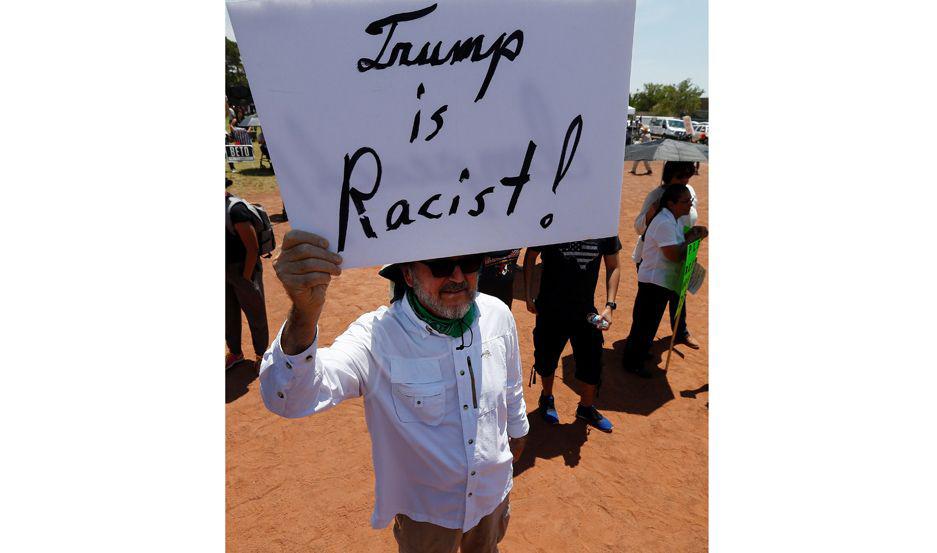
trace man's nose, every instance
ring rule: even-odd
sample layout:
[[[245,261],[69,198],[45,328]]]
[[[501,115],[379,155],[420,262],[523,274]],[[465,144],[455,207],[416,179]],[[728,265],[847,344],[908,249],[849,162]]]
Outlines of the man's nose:
[[[462,282],[466,280],[465,276],[461,269],[460,265],[456,265],[452,274],[449,278],[452,281],[458,283]]]

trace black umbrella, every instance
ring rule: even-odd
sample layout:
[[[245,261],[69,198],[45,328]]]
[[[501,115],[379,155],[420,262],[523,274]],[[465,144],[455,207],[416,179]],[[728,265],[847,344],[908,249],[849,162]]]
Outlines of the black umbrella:
[[[708,162],[708,146],[689,142],[666,139],[660,139],[647,142],[627,145],[625,149],[625,161],[644,160],[652,160],[702,162]]]

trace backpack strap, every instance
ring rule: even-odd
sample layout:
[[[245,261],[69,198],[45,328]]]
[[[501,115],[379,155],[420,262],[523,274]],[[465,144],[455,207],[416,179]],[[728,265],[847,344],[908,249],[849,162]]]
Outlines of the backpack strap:
[[[225,223],[227,232],[230,234],[236,235],[236,232],[234,228],[233,222],[231,219],[231,209],[236,205],[244,200],[234,195],[226,196],[226,212]]]
[[[229,233],[233,234],[237,234],[232,220],[230,214],[233,207],[238,204],[243,204],[250,212],[253,216],[255,221],[253,225],[256,231],[258,224],[262,224],[261,218],[255,207],[249,202],[233,194],[226,197],[228,204],[226,210],[226,228]]]

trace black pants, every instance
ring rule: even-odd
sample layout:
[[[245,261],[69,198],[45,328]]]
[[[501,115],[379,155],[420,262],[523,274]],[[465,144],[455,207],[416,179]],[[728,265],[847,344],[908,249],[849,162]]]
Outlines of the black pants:
[[[650,283],[638,282],[638,290],[633,309],[633,317],[631,329],[626,343],[622,361],[622,365],[626,368],[640,368],[652,344],[667,304],[671,304],[671,318],[675,312],[679,299],[679,295],[669,289]],[[681,317],[683,323],[685,332],[685,319]]]
[[[687,305],[685,299],[680,315],[679,324],[676,329],[676,335],[678,339],[688,335],[689,333],[687,329],[686,322]],[[679,295],[675,292],[671,291],[671,295],[668,304],[670,319],[670,328],[674,328],[675,316],[679,301]]]
[[[568,339],[572,346],[576,369],[575,375],[576,379],[586,384],[597,385],[601,383],[603,333],[593,325],[587,322],[587,312],[572,314],[557,314],[538,313],[533,333],[534,343],[534,370],[542,376],[552,376],[555,372],[561,354]]]
[[[251,334],[255,355],[259,357],[266,351],[269,343],[268,327],[263,286],[261,262],[258,258],[254,272],[250,281],[243,279],[243,264],[234,264],[226,266],[225,299],[225,340],[230,352],[236,354],[242,354],[241,341],[241,310],[246,315]]]
[[[687,305],[685,300],[680,316],[679,325],[676,330],[676,335],[679,339],[689,335],[686,324]],[[679,301],[679,296],[676,292],[672,292],[672,297],[668,300],[668,304],[670,319],[670,328],[674,328],[675,317],[677,308]],[[639,270],[640,262],[636,266],[636,270]]]

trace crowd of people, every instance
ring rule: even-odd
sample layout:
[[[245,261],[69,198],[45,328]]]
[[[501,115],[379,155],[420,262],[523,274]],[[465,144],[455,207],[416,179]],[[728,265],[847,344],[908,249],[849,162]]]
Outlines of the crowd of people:
[[[255,140],[259,145],[261,156],[259,162],[261,168],[265,159],[269,161],[269,154],[262,129],[258,126],[247,128],[239,126],[244,118],[254,113],[254,107],[252,103],[244,102],[236,106],[229,105],[226,99],[225,111],[226,113],[225,144],[244,145],[251,145]],[[228,161],[228,169],[233,173],[237,172],[234,162]],[[272,161],[269,166],[272,170]]]
[[[232,121],[236,124],[240,123],[245,117],[256,112],[253,103],[247,100],[242,100],[231,105],[226,99],[226,110],[229,121]]]
[[[259,258],[256,254],[256,225],[237,197],[226,193],[228,235],[226,246],[226,314],[227,368],[244,360],[240,345],[241,311],[246,315],[253,340],[263,402],[273,412],[290,419],[320,413],[350,398],[363,397],[375,471],[375,504],[371,524],[382,529],[392,522],[400,551],[495,551],[507,528],[513,464],[522,452],[529,426],[523,392],[523,367],[512,309],[520,249],[387,265],[378,274],[390,281],[390,305],[362,315],[327,348],[318,343],[318,324],[331,278],[341,273],[341,258],[323,237],[295,229],[288,232],[274,267],[292,305],[288,317],[269,346]],[[541,389],[536,413],[548,426],[561,423],[553,392],[557,362],[567,342],[572,345],[579,399],[574,416],[602,432],[612,432],[613,424],[593,405],[602,383],[604,334],[613,322],[621,271],[619,236],[529,247],[524,251],[523,286],[527,310],[536,316],[531,386],[540,375]],[[697,225],[697,195],[688,183],[697,170],[691,162],[666,162],[660,185],[649,191],[633,227],[640,237],[633,254],[639,289],[633,305],[631,327],[622,358],[622,369],[646,378],[654,377],[645,362],[667,305],[676,343],[699,348],[686,326],[686,308],[678,315],[679,277],[689,242],[707,237],[707,228]],[[605,302],[600,311],[594,303],[600,266],[605,266]],[[539,292],[534,290],[536,259],[542,258]]]

